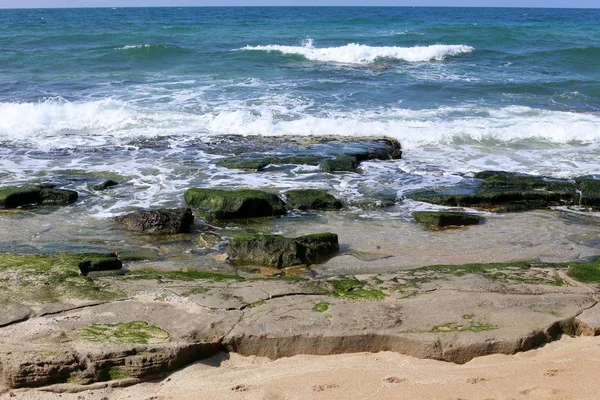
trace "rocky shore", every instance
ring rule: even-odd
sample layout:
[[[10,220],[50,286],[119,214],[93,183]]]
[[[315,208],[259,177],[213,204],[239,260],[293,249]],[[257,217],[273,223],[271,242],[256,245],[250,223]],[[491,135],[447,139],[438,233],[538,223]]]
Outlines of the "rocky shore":
[[[80,172],[90,190],[82,194],[49,181],[0,188],[1,220],[5,238],[0,263],[0,390],[40,387],[57,391],[86,389],[87,385],[128,385],[161,375],[222,352],[275,359],[303,354],[321,355],[391,351],[411,356],[463,364],[477,357],[496,353],[509,354],[529,350],[563,336],[597,336],[600,332],[600,309],[596,302],[600,289],[600,261],[596,260],[600,224],[595,213],[600,207],[600,182],[594,175],[561,179],[501,171],[485,171],[464,177],[457,185],[414,190],[402,198],[391,198],[385,191],[371,193],[352,205],[326,190],[311,187],[290,189],[190,187],[182,193],[178,208],[148,207],[96,222],[93,241],[71,230],[79,221],[62,222],[94,196],[109,196],[125,182]],[[390,161],[402,157],[400,144],[390,139],[330,139],[286,141],[240,138],[239,154],[214,160],[219,167],[267,174],[272,165],[319,166],[321,174],[346,174],[360,177],[361,163]],[[410,217],[402,222],[360,218],[360,214],[400,207],[411,203]],[[28,241],[26,233],[63,225],[65,233],[39,247]]]

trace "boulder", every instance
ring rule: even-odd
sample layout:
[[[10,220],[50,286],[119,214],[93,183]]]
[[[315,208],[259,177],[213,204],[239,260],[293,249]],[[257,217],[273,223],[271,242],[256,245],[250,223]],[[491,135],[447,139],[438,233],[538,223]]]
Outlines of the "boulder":
[[[226,190],[195,188],[191,188],[185,192],[184,197],[186,202],[189,207],[206,215],[217,219],[239,219],[272,216],[284,215],[286,212],[283,201],[274,194],[259,190],[252,189],[232,190]]]
[[[450,226],[456,226],[477,225],[484,219],[481,217],[473,214],[469,214],[461,212],[431,211],[416,211],[412,213],[413,218],[418,222],[429,227],[436,227],[438,228]]]
[[[358,159],[354,156],[343,155],[335,158],[336,159],[327,160],[322,163],[320,167],[322,171],[330,173],[341,172],[355,172],[358,165]]]
[[[315,189],[296,189],[285,192],[288,208],[293,209],[305,210],[312,209],[338,209],[342,208],[342,203],[332,195],[324,191]]]
[[[149,233],[168,234],[186,233],[190,231],[194,221],[194,217],[190,209],[170,209],[148,210],[139,210],[132,213],[116,217],[115,221],[124,224],[127,229],[134,231]]]
[[[116,181],[109,179],[99,184],[92,186],[92,190],[97,191],[102,191],[114,186],[118,185],[119,183]]]
[[[230,257],[239,265],[256,265],[279,268],[283,268],[295,265],[318,263],[333,256],[339,252],[338,238],[336,234],[330,233],[321,233],[293,238],[288,238],[278,235],[263,235],[255,234],[241,235],[233,238],[229,245],[228,252]]]
[[[32,205],[52,204],[59,205],[67,205],[76,201],[79,194],[75,191],[35,185],[28,185],[21,187],[6,187],[0,188],[0,208],[15,208],[23,206]]]

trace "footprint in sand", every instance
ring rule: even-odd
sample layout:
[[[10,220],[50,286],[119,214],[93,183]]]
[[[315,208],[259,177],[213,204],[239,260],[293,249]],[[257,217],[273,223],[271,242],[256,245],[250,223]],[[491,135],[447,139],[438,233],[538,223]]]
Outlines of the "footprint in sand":
[[[402,378],[398,377],[389,377],[384,379],[384,382],[389,383],[396,384],[405,382],[406,380]]]
[[[471,378],[467,379],[467,383],[472,384],[476,384],[482,382],[487,382],[488,380],[487,378],[477,377],[473,377],[475,378]]]
[[[236,386],[235,386],[231,388],[232,391],[237,392],[245,392],[250,390],[250,387],[246,385],[241,384]]]
[[[547,376],[552,377],[557,375],[564,370],[556,369],[550,369],[543,375]]]
[[[326,384],[324,385],[317,385],[313,386],[313,391],[318,392],[322,392],[330,389],[337,388],[340,386],[337,384]]]

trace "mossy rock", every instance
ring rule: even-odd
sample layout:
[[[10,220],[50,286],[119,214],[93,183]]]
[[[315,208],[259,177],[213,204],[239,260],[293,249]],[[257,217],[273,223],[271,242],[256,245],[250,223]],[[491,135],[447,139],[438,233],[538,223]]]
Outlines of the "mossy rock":
[[[342,203],[332,195],[324,191],[315,189],[296,189],[285,192],[288,208],[303,210],[316,209],[333,210],[342,208]]]
[[[466,187],[459,186],[445,190],[428,190],[415,192],[407,195],[409,199],[447,206],[460,207],[474,207],[486,209],[493,211],[519,211],[543,208],[551,206],[570,205],[578,204],[579,200],[578,188],[574,181],[500,171],[483,171],[474,175],[477,180],[482,179],[483,181],[474,186]]]
[[[583,176],[575,179],[579,187],[581,194],[580,205],[583,206],[591,207],[594,209],[600,209],[600,180],[595,178],[591,176]]]
[[[321,233],[293,238],[288,238],[278,235],[266,235],[252,234],[235,236],[230,243],[228,249],[229,256],[233,258],[238,265],[256,265],[279,268],[289,267],[295,265],[312,264],[320,262],[331,257],[339,252],[338,238],[336,234],[330,233]]]
[[[97,191],[103,191],[107,189],[115,186],[119,184],[119,182],[109,179],[110,180],[105,180],[105,181],[99,184],[92,186],[92,190]]]
[[[553,206],[574,204],[576,194],[568,192],[552,192],[541,190],[481,190],[471,194],[448,194],[444,192],[432,191],[422,191],[409,194],[406,197],[413,200],[426,202],[439,205],[454,207],[473,207],[487,209],[491,211],[519,211],[543,208]]]
[[[320,167],[322,171],[330,173],[341,172],[355,172],[358,165],[358,159],[354,156],[343,155],[335,158],[336,159],[327,160],[322,163]]]
[[[157,210],[139,210],[135,212],[121,216],[116,217],[115,221],[123,224],[128,229],[134,231],[147,233],[168,234],[186,233],[190,231],[193,225],[194,217],[190,209],[161,209]]]
[[[575,193],[578,188],[574,180],[557,179],[548,177],[501,171],[483,171],[475,174],[475,178],[484,179],[481,187],[488,188],[502,188],[515,189],[538,190],[554,191]]]
[[[191,188],[186,191],[184,195],[185,200],[188,206],[194,210],[216,219],[240,219],[284,215],[286,212],[285,205],[282,200],[274,194],[259,190],[252,189],[232,190],[205,189],[199,188]]]
[[[6,187],[0,188],[0,208],[15,208],[30,205],[40,205],[44,204],[63,205],[67,205],[76,201],[79,195],[76,191],[61,189],[55,189],[51,187],[31,185],[19,187]]]
[[[418,222],[429,227],[434,227],[438,228],[450,226],[459,226],[476,225],[480,224],[483,219],[482,217],[476,215],[459,212],[433,211],[416,211],[412,213],[413,218]]]

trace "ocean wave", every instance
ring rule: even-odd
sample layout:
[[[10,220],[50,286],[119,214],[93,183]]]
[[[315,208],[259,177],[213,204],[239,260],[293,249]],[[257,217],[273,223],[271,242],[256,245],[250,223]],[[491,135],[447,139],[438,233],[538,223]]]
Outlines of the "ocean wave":
[[[465,45],[447,45],[439,44],[427,46],[402,47],[392,46],[370,46],[361,44],[351,43],[344,46],[336,47],[318,48],[314,47],[312,40],[308,40],[301,46],[267,45],[261,46],[246,46],[235,51],[255,51],[278,52],[285,54],[291,54],[300,55],[310,60],[314,61],[331,62],[353,64],[365,64],[372,63],[378,59],[394,59],[409,62],[425,62],[434,60],[439,61],[443,60],[449,56],[454,56],[472,52],[475,48]]]
[[[169,137],[179,141],[216,135],[308,136],[312,135],[363,136],[389,136],[397,138],[405,148],[419,148],[431,145],[464,144],[491,147],[500,145],[510,147],[512,143],[528,143],[533,148],[538,146],[600,143],[600,115],[535,109],[527,107],[513,106],[501,108],[472,107],[443,107],[434,109],[414,110],[399,108],[391,108],[354,111],[324,111],[320,114],[310,110],[312,103],[284,98],[272,99],[250,105],[243,102],[233,102],[222,105],[207,105],[202,113],[186,112],[165,108],[148,109],[125,102],[109,99],[75,103],[59,99],[52,99],[37,103],[0,103],[0,140],[42,148],[83,146],[88,145],[120,145],[137,138],[152,137]]]
[[[138,56],[151,57],[172,56],[176,55],[185,54],[189,52],[189,51],[183,48],[176,46],[171,45],[153,44],[136,44],[134,45],[127,45],[120,47],[114,48],[112,49],[127,55]]]

